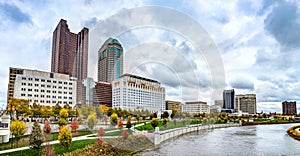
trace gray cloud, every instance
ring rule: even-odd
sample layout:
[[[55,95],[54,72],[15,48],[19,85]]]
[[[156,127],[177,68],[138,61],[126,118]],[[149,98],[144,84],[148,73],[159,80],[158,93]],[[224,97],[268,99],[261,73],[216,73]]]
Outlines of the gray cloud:
[[[23,12],[20,8],[15,5],[4,3],[0,3],[0,13],[4,15],[5,18],[16,23],[32,23],[32,22],[31,18],[29,14]],[[2,20],[4,20],[3,18]]]
[[[230,85],[234,88],[241,89],[243,89],[252,90],[250,91],[254,90],[254,86],[253,81],[252,83],[249,79],[248,81],[245,77],[239,77],[241,78],[237,78],[231,81]]]
[[[275,38],[282,46],[287,47],[292,47],[292,48],[300,46],[299,42],[300,38],[300,35],[299,10],[296,3],[292,2],[280,1],[280,2],[277,6],[273,8],[273,11],[269,14],[265,20],[265,29],[272,34]]]
[[[87,28],[91,29],[96,25],[98,21],[97,17],[92,17],[94,18],[91,18],[82,22],[84,23],[83,24],[82,23],[83,27],[87,27]]]

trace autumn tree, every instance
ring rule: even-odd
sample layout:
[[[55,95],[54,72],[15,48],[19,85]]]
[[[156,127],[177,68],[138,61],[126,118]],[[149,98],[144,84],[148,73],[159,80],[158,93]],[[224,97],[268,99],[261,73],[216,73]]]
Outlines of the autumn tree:
[[[72,138],[72,134],[70,130],[65,126],[62,126],[62,127],[59,132],[58,137],[58,139],[60,143],[65,149],[69,149],[70,145],[71,147]]]
[[[156,118],[152,118],[151,122],[151,126],[155,129],[155,127],[159,126],[158,125],[158,119]]]
[[[121,130],[123,127],[123,123],[121,117],[118,122],[118,126]]]
[[[39,151],[42,145],[43,141],[43,137],[42,132],[40,126],[38,122],[35,122],[32,128],[32,131],[30,136],[29,143],[30,148],[37,149],[38,151],[39,154]]]
[[[59,113],[60,118],[62,118],[66,119],[69,115],[68,110],[64,108],[62,108]]]
[[[117,124],[118,120],[118,115],[115,113],[113,113],[110,117],[110,121],[113,126],[115,126]]]
[[[50,133],[52,129],[51,130],[50,122],[47,120],[45,120],[43,130],[43,132],[48,134],[49,133]]]
[[[32,112],[33,110],[33,115],[38,116],[42,115],[42,113],[41,106],[35,103],[34,102],[31,108]]]
[[[71,129],[76,132],[76,131],[79,127],[79,123],[77,119],[78,118],[73,118],[70,125]]]
[[[54,116],[58,117],[61,109],[63,108],[58,104],[56,104],[53,108],[52,110],[54,115]]]
[[[126,124],[126,128],[131,128],[132,127],[131,120],[131,116],[128,116],[127,123]]]
[[[87,124],[90,129],[93,129],[97,121],[96,117],[96,113],[94,112],[90,114],[87,119]]]
[[[10,128],[10,130],[15,137],[16,137],[17,141],[17,147],[18,145],[18,141],[19,141],[21,136],[25,134],[26,130],[26,126],[25,122],[17,120],[13,120],[15,121],[11,121]]]

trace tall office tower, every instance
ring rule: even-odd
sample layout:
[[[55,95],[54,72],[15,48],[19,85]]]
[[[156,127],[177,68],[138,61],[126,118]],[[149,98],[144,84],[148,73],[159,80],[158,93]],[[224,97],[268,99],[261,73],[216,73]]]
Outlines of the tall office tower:
[[[234,89],[230,90],[224,90],[223,93],[223,109],[230,109],[232,110],[236,108],[234,108],[235,106],[235,94]]]
[[[84,89],[82,85],[82,80],[87,77],[88,55],[88,47],[89,29],[84,27],[78,34],[71,32],[70,31],[67,24],[67,20],[61,19],[59,23],[53,33],[52,51],[51,68],[51,72],[67,74],[78,79],[77,88],[78,92],[77,93],[78,100],[83,99],[79,97],[85,97],[85,93]]]
[[[297,115],[297,112],[296,101],[292,102],[293,101],[289,102],[286,101],[282,102],[282,107],[283,115]]]
[[[123,49],[121,45],[118,41],[118,40],[112,38],[108,38],[99,50],[98,53],[98,81],[100,81],[112,83],[112,81],[119,79],[120,77],[123,73]]]
[[[245,113],[254,114],[256,114],[256,94],[248,94],[242,95],[243,94],[239,95],[236,95],[236,101],[235,106],[236,104],[235,108],[237,111],[241,111]]]

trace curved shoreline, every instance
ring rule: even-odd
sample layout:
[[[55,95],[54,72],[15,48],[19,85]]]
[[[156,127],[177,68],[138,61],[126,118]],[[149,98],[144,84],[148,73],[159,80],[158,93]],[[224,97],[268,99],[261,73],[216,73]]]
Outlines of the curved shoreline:
[[[296,140],[300,141],[300,132],[299,131],[300,125],[295,125],[297,126],[290,127],[287,131],[288,135]]]

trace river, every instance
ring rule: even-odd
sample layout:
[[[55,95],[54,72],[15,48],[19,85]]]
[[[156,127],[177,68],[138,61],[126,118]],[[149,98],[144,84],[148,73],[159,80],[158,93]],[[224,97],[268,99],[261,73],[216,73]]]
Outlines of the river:
[[[286,131],[288,128],[297,124],[283,124],[279,125],[262,125],[252,126],[234,127],[206,130],[201,131],[192,133],[166,141],[155,147],[147,150],[139,154],[144,156],[153,155],[161,155],[180,156],[185,155],[189,156],[204,155],[214,156],[225,155],[231,155],[235,156],[246,155],[252,156],[253,155],[264,155],[268,156],[279,155],[300,155],[300,141],[294,140],[293,138],[289,137]]]

